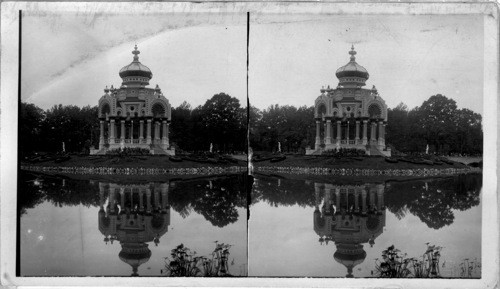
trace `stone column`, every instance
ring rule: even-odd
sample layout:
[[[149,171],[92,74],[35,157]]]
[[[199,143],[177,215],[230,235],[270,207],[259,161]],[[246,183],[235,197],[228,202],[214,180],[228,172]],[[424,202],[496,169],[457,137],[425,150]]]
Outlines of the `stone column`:
[[[133,125],[134,123],[132,119],[131,121],[130,134],[130,139],[132,144],[133,142]]]
[[[316,137],[315,146],[315,150],[318,150],[320,147],[321,142],[320,131],[320,121],[318,120],[316,120]]]
[[[150,189],[146,189],[146,200],[147,212],[150,213],[151,211],[151,191]]]
[[[115,121],[116,120],[112,119],[110,121],[110,143],[113,144],[115,143]]]
[[[337,121],[337,142],[340,142],[341,138],[341,121]]]
[[[139,138],[140,142],[142,142],[144,134],[143,128],[144,122],[145,121],[141,120],[138,122],[140,123],[139,132]]]
[[[381,135],[382,139],[381,141],[381,145],[385,147],[385,136],[386,130],[385,132],[386,126],[387,125],[383,123],[382,125],[381,132],[382,130]]]
[[[376,141],[376,122],[372,122],[371,125],[371,141]]]
[[[151,119],[147,119],[147,144],[151,144],[151,124],[152,120]]]
[[[168,193],[169,185],[167,184],[163,184],[161,187],[161,207],[162,209],[166,209],[168,205]]]
[[[166,144],[167,140],[167,122],[168,121],[164,120],[162,122],[163,127],[162,138],[162,144]]]
[[[169,147],[169,124],[167,121],[166,126],[165,136],[166,138],[166,146]]]
[[[360,123],[357,119],[356,122],[356,137],[355,135],[356,145],[358,141],[360,139],[359,136],[360,127]]]
[[[336,203],[336,211],[339,212],[340,212],[340,189],[338,188],[335,189]]]
[[[122,143],[124,142],[125,138],[125,120],[121,120],[121,134],[120,138]]]
[[[378,145],[382,145],[383,135],[383,122],[381,121],[379,121],[378,126],[379,130],[378,141]]]
[[[362,189],[362,213],[365,214],[366,214],[366,200],[367,194],[366,189]]]
[[[384,206],[384,185],[377,185],[377,200],[378,210],[382,210]]]
[[[110,188],[109,191],[109,202],[110,210],[111,214],[114,214],[115,210],[115,201],[116,203],[115,193],[116,193],[114,188]]]
[[[139,195],[139,209],[142,213],[144,210],[144,206],[143,201],[144,191],[141,189],[140,188]]]
[[[369,195],[370,207],[371,209],[375,209],[375,192],[374,192],[370,190],[370,197]]]
[[[156,121],[155,124],[155,140],[159,140],[160,138],[160,126],[158,121]]]
[[[104,147],[104,141],[105,143],[104,136],[104,121],[101,120],[100,123],[100,133],[99,146],[99,150],[102,150]]]
[[[355,212],[358,212],[359,210],[359,191],[356,187],[354,195],[355,198],[354,203],[354,208]]]
[[[330,145],[331,143],[331,120],[327,119],[329,120],[326,120],[326,132],[325,145]]]
[[[155,189],[154,194],[154,208],[155,210],[159,208],[160,204],[159,195],[159,193],[157,189]]]
[[[363,120],[363,145],[366,145],[367,143],[367,120]]]
[[[318,207],[321,202],[320,197],[321,188],[319,183],[314,183],[315,193],[315,206]]]
[[[120,212],[124,212],[125,208],[125,199],[124,188],[120,188],[120,200],[121,204],[120,207]]]

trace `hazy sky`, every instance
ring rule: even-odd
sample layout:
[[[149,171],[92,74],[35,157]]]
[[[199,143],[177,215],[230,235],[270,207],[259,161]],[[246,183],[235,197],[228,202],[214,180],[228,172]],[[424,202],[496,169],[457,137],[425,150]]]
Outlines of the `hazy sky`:
[[[251,104],[263,110],[272,104],[303,106],[312,106],[323,84],[335,87],[338,83],[335,70],[349,61],[350,44],[355,43],[357,62],[371,73],[366,88],[376,86],[390,108],[403,101],[412,109],[432,95],[440,93],[456,100],[458,105],[482,113],[483,75],[483,21],[481,16],[432,16],[386,15],[382,16],[309,14],[298,15],[253,13],[251,17],[249,87]],[[45,109],[57,104],[96,105],[106,85],[120,86],[119,70],[133,60],[131,52],[136,41],[141,52],[139,60],[153,71],[152,87],[159,85],[174,107],[187,100],[193,106],[201,105],[214,94],[224,92],[238,98],[244,106],[246,102],[246,13],[187,13],[144,15],[92,13],[60,13],[56,14],[32,12],[25,16],[23,23],[22,99],[36,104]]]
[[[106,85],[121,86],[121,79],[118,74],[120,69],[131,62],[133,56],[131,52],[136,41],[141,52],[139,56],[141,62],[152,70],[153,76],[149,87],[155,87],[157,83],[173,106],[177,106],[185,100],[194,106],[201,105],[216,93],[224,92],[239,99],[246,107],[246,14],[228,13],[224,14],[192,13],[134,15],[93,13],[68,13],[58,14],[32,12],[23,18],[22,99],[46,109],[56,104],[97,105],[99,98],[104,94],[103,90]]]
[[[355,45],[357,62],[368,70],[370,77],[365,88],[371,88],[374,84],[390,108],[403,101],[412,109],[431,96],[440,93],[456,100],[459,107],[466,107],[482,114],[483,74],[483,21],[481,17],[473,16],[432,16],[390,15],[378,16],[356,15],[352,16],[332,15],[301,15],[253,14],[251,19],[250,54],[250,103],[260,108],[267,108],[271,103],[312,106],[323,85],[337,86],[338,80],[335,75],[336,69],[349,62],[351,44]]]

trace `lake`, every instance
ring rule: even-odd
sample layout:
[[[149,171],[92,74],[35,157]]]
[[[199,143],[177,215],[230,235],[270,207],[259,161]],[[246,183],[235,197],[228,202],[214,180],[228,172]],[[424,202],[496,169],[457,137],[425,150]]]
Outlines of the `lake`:
[[[439,263],[433,261],[434,276],[458,278],[480,278],[481,270],[481,197],[482,175],[478,174],[407,181],[390,181],[365,183],[362,179],[345,181],[332,177],[278,176],[255,174],[250,208],[249,235],[249,275],[272,277],[378,277],[383,254],[388,255],[387,249],[393,245],[401,260],[415,258],[415,263],[427,259],[426,251],[430,247],[432,256],[439,256]],[[409,272],[414,271],[409,261]]]
[[[192,256],[204,256],[211,260],[216,245],[229,244],[224,274],[231,276],[286,277],[381,277],[385,276],[414,277],[481,278],[481,200],[482,174],[469,174],[450,177],[377,181],[360,178],[345,179],[325,176],[255,174],[253,178],[240,174],[219,176],[167,179],[163,181],[131,180],[115,181],[101,177],[78,176],[74,178],[21,171],[19,175],[18,210],[20,221],[20,276],[165,276],[166,266],[172,262],[171,252],[182,244]]]
[[[217,244],[229,244],[228,273],[233,276],[247,276],[247,198],[244,183],[247,176],[237,175],[176,180],[161,182],[131,181],[117,183],[109,180],[77,179],[29,173],[21,171],[19,175],[18,209],[20,220],[20,276],[160,276],[165,268],[165,257],[171,257],[171,250],[182,244],[197,256],[204,256],[210,259]]]

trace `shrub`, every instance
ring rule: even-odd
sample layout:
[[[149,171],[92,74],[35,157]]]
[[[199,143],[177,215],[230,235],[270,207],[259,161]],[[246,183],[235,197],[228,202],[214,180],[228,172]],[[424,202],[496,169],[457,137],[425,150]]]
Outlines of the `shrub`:
[[[150,155],[150,151],[148,149],[138,148],[123,148],[125,149],[117,148],[119,149],[115,149],[107,151],[106,154],[112,156],[119,156],[121,157],[126,156],[137,156]]]

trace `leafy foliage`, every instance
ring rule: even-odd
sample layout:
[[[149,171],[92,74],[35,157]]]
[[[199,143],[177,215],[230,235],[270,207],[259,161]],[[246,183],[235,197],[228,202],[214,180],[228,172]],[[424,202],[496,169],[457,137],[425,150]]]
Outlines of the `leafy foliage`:
[[[386,278],[407,278],[411,277],[420,278],[431,278],[440,277],[439,265],[442,247],[428,244],[427,242],[427,248],[424,254],[420,257],[407,257],[407,254],[402,254],[400,250],[393,245],[382,251],[382,260],[376,259],[375,262],[375,270],[377,277]]]
[[[230,276],[228,265],[228,258],[230,254],[229,250],[232,245],[216,242],[215,240],[216,246],[210,257],[198,256],[196,251],[193,252],[182,244],[171,250],[171,257],[165,257],[165,267],[161,271],[162,274],[169,277],[226,277]]]
[[[135,156],[140,155],[138,156],[146,155],[150,155],[150,151],[148,149],[138,148],[129,148],[128,147],[121,149],[121,148],[110,150],[106,152],[107,155],[118,156]]]

